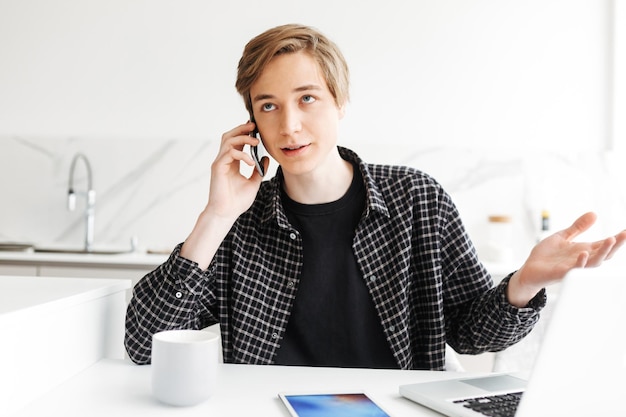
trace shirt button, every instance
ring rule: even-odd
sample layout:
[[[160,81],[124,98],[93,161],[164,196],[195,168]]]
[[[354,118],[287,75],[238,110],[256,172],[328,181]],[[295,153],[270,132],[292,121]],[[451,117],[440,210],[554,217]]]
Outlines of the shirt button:
[[[294,232],[290,233],[289,237],[291,238],[289,239],[295,240],[297,237],[296,233],[292,233]]]
[[[179,291],[175,293],[175,297],[179,299],[182,297],[182,292]]]
[[[375,275],[371,275],[369,278],[370,282],[372,282],[372,283],[376,281],[376,277]]]
[[[271,338],[275,340],[278,339],[279,335],[278,337],[278,333],[273,333],[271,336]]]
[[[289,280],[291,281],[288,281],[287,286],[289,288],[293,288],[295,284],[293,280]]]
[[[394,332],[395,330],[395,326],[391,325],[389,328],[390,333],[391,332]]]

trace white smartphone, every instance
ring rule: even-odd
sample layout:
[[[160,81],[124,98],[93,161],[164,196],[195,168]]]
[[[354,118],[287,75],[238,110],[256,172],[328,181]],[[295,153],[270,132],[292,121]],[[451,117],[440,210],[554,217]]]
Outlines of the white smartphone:
[[[254,160],[255,166],[260,175],[263,176],[265,175],[265,170],[261,160],[262,156],[258,146],[250,146],[250,153],[253,160]],[[261,140],[259,134],[258,130],[255,125],[255,128],[249,135],[258,139]],[[251,116],[251,121],[254,122],[254,120]]]
[[[364,392],[306,392],[304,393],[279,393],[278,395],[290,413],[294,417],[305,417],[328,416],[339,417],[343,416],[358,417],[364,416],[373,417],[390,417],[390,415],[386,412],[377,404]]]

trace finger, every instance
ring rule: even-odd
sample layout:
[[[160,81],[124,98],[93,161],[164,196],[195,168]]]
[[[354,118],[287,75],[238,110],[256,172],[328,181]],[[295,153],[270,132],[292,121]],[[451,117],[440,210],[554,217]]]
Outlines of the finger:
[[[624,230],[616,235],[615,238],[616,243],[613,246],[606,259],[611,259],[616,252],[623,246],[625,241],[626,241],[626,230]]]
[[[236,127],[226,132],[222,136],[222,140],[243,135],[247,135],[254,130],[255,124],[249,121]]]
[[[565,229],[559,232],[565,240],[570,241],[590,228],[595,222],[597,218],[596,214],[592,212],[588,212],[579,217],[572,225]]]
[[[246,134],[235,136],[226,136],[226,133],[223,138],[219,153],[222,155],[229,154],[231,149],[234,149],[238,151],[243,151],[245,145],[254,146],[259,145],[260,140],[254,137],[252,137]]]
[[[589,253],[585,251],[580,253],[577,258],[576,265],[577,268],[583,268],[588,267],[587,263],[589,258]]]
[[[242,161],[246,164],[253,166],[254,162],[248,153],[238,149],[234,147],[230,147],[222,151],[219,157],[215,160],[213,164],[213,168],[215,173],[219,172],[223,172],[225,173],[230,171],[239,172],[239,162]]]
[[[230,153],[231,153],[232,158],[237,161],[241,161],[250,166],[254,166],[255,165],[254,161],[248,152],[247,152],[240,150],[232,149]]]
[[[595,267],[601,265],[603,261],[607,258],[615,244],[615,237],[611,237],[595,243],[587,261],[586,267]]]
[[[240,125],[229,131],[224,133],[221,138],[221,148],[235,147],[239,149],[243,149],[244,145],[248,144],[252,146],[258,145],[259,140],[255,137],[248,135],[253,131],[254,127],[254,123],[249,122],[244,124]]]

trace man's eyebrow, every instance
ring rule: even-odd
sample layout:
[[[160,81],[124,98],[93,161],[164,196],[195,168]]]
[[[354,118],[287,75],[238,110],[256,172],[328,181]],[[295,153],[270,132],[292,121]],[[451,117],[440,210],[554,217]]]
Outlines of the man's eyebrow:
[[[274,96],[270,94],[258,94],[252,98],[252,102],[255,102],[268,99],[272,99],[276,96]]]
[[[322,86],[321,86],[317,84],[308,84],[294,89],[295,92],[307,91],[312,90],[322,90]]]
[[[292,91],[297,92],[299,92],[315,90],[322,90],[322,86],[321,86],[317,84],[308,84],[296,88]],[[258,94],[252,98],[252,102],[256,102],[258,101],[270,99],[274,99],[275,97],[274,95],[270,94]]]

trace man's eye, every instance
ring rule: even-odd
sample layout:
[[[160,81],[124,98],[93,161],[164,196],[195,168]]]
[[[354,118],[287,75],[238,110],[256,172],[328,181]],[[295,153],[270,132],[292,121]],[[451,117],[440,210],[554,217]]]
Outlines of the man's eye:
[[[270,111],[274,109],[276,107],[272,104],[270,103],[266,103],[262,105],[262,110],[265,111]]]
[[[315,101],[315,98],[313,96],[309,95],[306,95],[302,97],[302,101],[305,103],[311,103]]]

